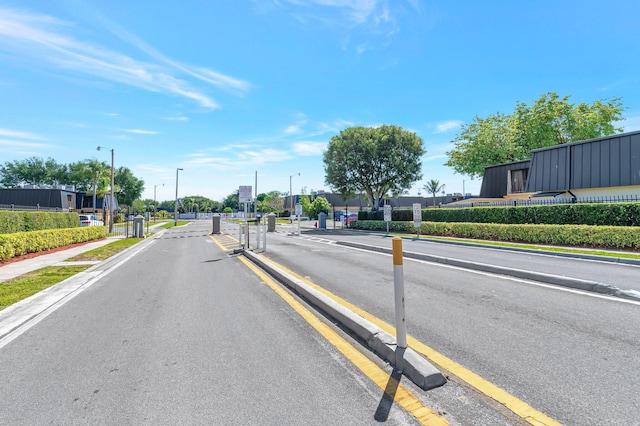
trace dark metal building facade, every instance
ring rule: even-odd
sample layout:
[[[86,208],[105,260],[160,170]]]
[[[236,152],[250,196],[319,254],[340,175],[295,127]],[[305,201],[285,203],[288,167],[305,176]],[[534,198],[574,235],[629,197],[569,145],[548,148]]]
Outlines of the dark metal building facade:
[[[32,189],[10,188],[10,189],[0,189],[0,205],[6,206],[13,205],[17,208],[28,208],[35,209],[37,208],[67,211],[73,210],[76,206],[76,194],[75,192],[58,189]]]
[[[526,176],[530,167],[531,160],[526,160],[486,167],[484,173],[479,198],[500,198],[506,195],[510,192],[508,188],[511,182],[509,182],[509,178],[512,172],[521,172],[523,175],[526,183]],[[521,191],[510,191],[513,192],[524,192],[525,184],[523,184]]]
[[[513,184],[513,178],[518,170],[527,170],[526,185],[523,192],[532,193],[544,193],[563,192],[575,190],[619,187],[640,185],[640,131],[638,131],[532,150],[532,159],[523,161],[487,167],[483,179],[480,197],[499,198],[507,195],[509,186]]]
[[[594,188],[603,188],[640,185],[640,132],[627,133],[535,150],[531,162],[531,166],[527,188],[527,192],[547,191],[563,191]]]

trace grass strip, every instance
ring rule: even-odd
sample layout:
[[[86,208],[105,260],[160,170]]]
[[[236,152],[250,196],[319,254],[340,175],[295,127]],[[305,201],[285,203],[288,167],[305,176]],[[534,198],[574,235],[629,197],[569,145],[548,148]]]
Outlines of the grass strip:
[[[523,249],[534,250],[542,252],[547,252],[568,253],[593,255],[607,257],[633,259],[640,260],[640,254],[632,253],[628,253],[620,251],[608,251],[593,249],[573,248],[553,246],[548,246],[492,241],[484,240],[468,239],[420,235],[420,240],[445,241],[467,243],[488,246],[492,246]],[[410,234],[390,233],[389,236],[396,236],[406,238],[415,238],[417,234]]]
[[[123,250],[136,244],[143,240],[142,238],[125,238],[121,239],[118,239],[108,244],[80,254],[65,260],[68,261],[100,261],[109,258]]]
[[[0,283],[0,310],[4,309],[12,304],[31,296],[47,288],[81,272],[89,268],[92,265],[75,265],[71,266],[57,266],[47,267],[28,273],[7,281]]]
[[[171,228],[175,226],[183,226],[189,223],[189,221],[178,221],[177,223],[175,222],[168,222],[158,226],[158,228],[162,228],[164,229]]]

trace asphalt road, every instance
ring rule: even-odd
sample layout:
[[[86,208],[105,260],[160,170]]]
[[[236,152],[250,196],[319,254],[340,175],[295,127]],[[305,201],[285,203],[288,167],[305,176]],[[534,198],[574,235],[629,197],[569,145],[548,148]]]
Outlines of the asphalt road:
[[[419,340],[488,380],[563,424],[586,425],[638,424],[637,413],[640,378],[640,304],[624,300],[430,263],[405,260],[404,271],[408,333]],[[290,236],[281,233],[269,235],[267,256],[370,313],[393,325],[394,317],[392,260],[387,255],[335,245],[335,239],[376,239],[377,244],[390,244],[390,240],[359,235],[322,236],[314,235]],[[602,268],[612,275],[637,280],[637,268],[625,266],[519,254],[517,260],[508,253],[485,249],[468,249],[448,248],[454,256],[460,251],[477,261],[492,259],[517,268],[538,268],[548,264],[561,265],[562,270],[577,274],[588,267],[590,280]],[[420,242],[410,246],[413,250],[428,246]]]
[[[435,242],[426,240],[404,239],[402,248],[407,251],[494,265],[511,268],[523,269],[535,272],[597,282],[614,286],[623,290],[634,290],[640,292],[640,265],[618,263],[588,259],[580,259],[540,253],[520,252],[507,249],[482,247],[469,245],[449,244],[445,242]],[[381,234],[376,234],[358,231],[349,231],[343,232],[329,229],[325,232],[319,232],[314,233],[321,238],[336,241],[345,240],[346,235],[350,241],[377,246],[390,246],[389,238]]]
[[[208,224],[169,229],[162,237],[146,242],[147,247],[28,330],[0,349],[0,425],[64,424],[155,425],[196,425],[379,424],[375,417],[387,402],[380,388],[375,386],[253,273],[236,258],[225,253],[207,237]],[[387,409],[386,423],[393,425],[417,424],[412,416],[394,404]]]

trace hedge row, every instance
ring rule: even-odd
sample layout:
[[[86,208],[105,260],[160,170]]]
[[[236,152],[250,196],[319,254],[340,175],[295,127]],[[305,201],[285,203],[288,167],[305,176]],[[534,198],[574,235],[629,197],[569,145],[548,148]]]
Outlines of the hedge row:
[[[0,234],[0,261],[10,259],[16,256],[43,251],[67,245],[100,239],[106,237],[106,227],[95,226],[95,227],[70,228],[64,229],[34,231],[28,232],[20,232],[8,234]]]
[[[501,224],[541,224],[615,226],[640,226],[640,203],[593,203],[523,206],[515,207],[485,207],[463,208],[434,208],[422,210],[422,220],[432,222],[496,223]],[[392,221],[413,221],[413,210],[393,210],[392,215]],[[359,220],[383,220],[383,211],[376,212],[359,212]]]
[[[57,212],[21,211],[0,211],[0,234],[35,231],[50,229],[61,229],[79,227],[79,217],[77,213]]]
[[[640,250],[640,228],[605,226],[577,225],[535,225],[527,224],[519,225],[464,223],[423,222],[420,230],[421,234],[492,240],[546,244]],[[354,228],[373,230],[386,230],[386,221],[356,221],[351,224]],[[397,222],[389,222],[389,231],[416,233],[413,222]]]

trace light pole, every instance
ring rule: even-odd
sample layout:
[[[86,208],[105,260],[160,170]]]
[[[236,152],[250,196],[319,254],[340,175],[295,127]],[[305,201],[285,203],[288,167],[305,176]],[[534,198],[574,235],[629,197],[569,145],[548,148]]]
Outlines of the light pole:
[[[292,184],[292,177],[298,175],[296,176],[300,176],[300,174],[299,172],[292,175],[290,175],[290,193],[289,191],[290,197],[290,218],[291,220],[292,211],[294,211],[293,201]]]
[[[180,168],[177,168],[176,171],[176,191],[174,209],[174,226],[177,226],[178,205],[178,172],[184,169]]]
[[[154,185],[154,224],[156,220],[156,210],[157,212],[156,205],[156,187],[159,186],[164,186],[164,183],[160,184],[158,184]]]
[[[114,217],[114,149],[112,148],[110,149],[102,146],[98,146],[97,149],[99,151],[102,149],[106,149],[111,151],[111,169],[110,196],[109,209],[110,213],[109,224],[109,233],[113,233]]]

